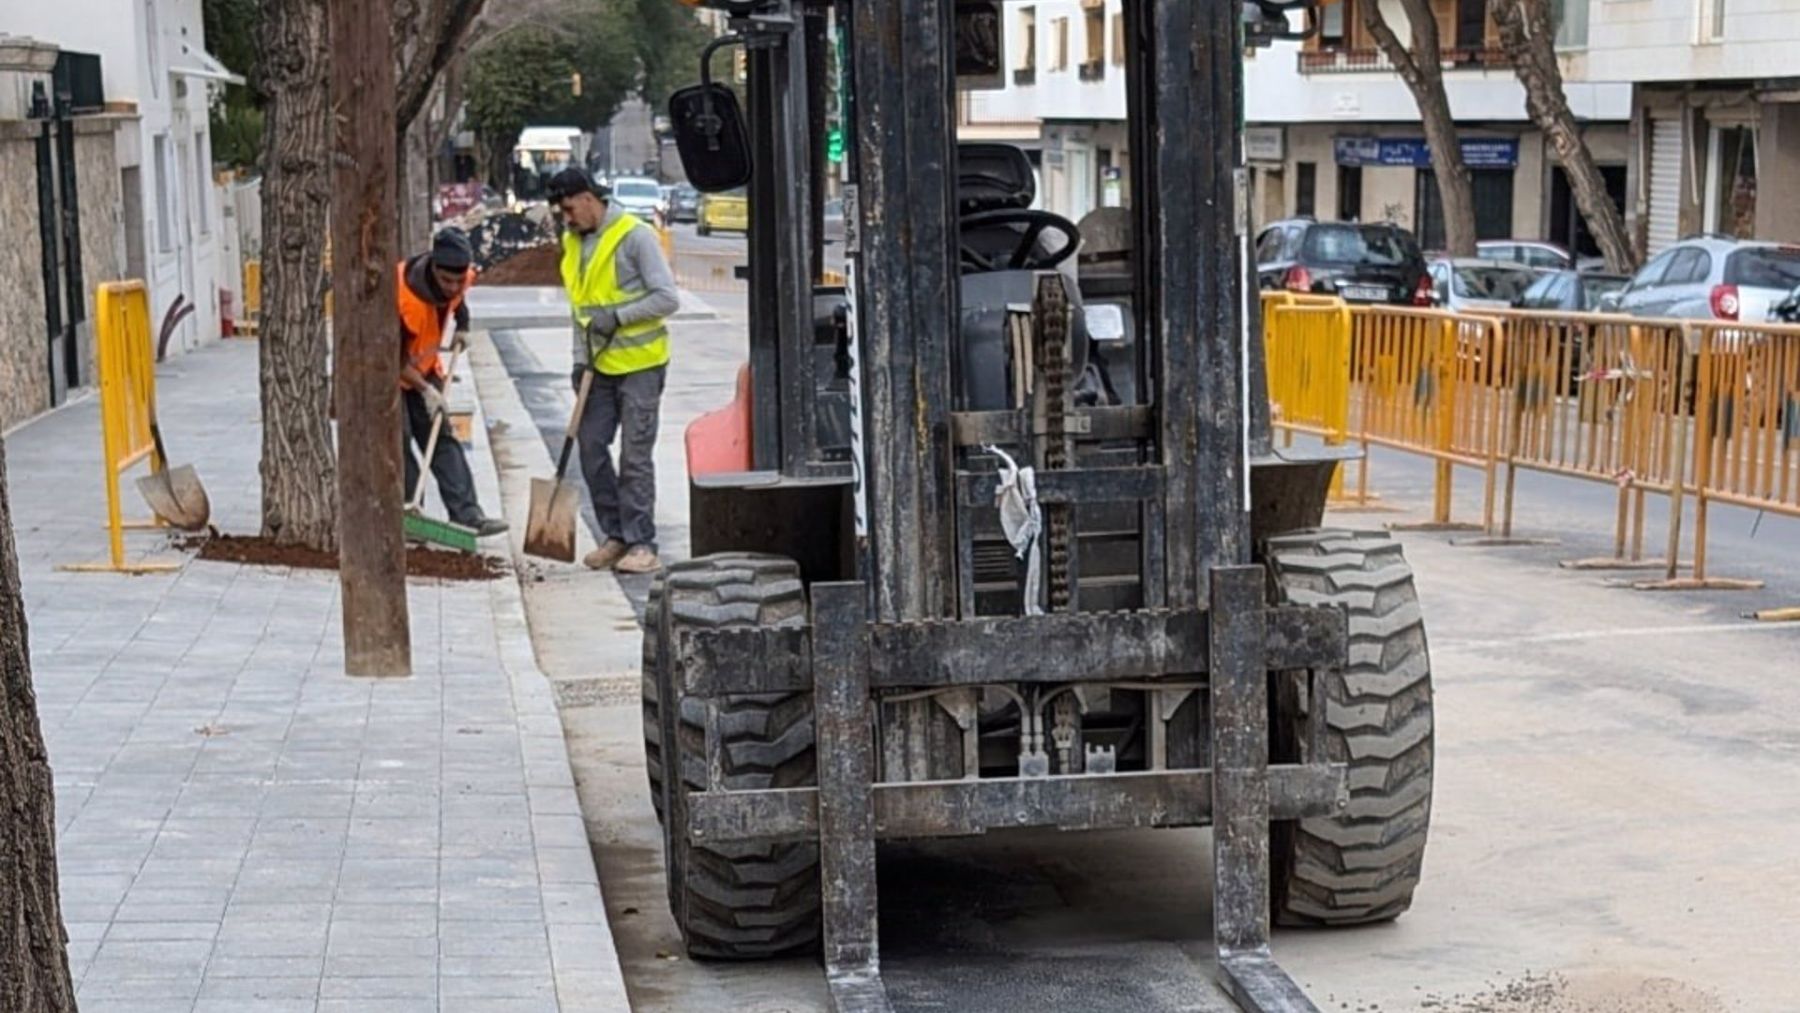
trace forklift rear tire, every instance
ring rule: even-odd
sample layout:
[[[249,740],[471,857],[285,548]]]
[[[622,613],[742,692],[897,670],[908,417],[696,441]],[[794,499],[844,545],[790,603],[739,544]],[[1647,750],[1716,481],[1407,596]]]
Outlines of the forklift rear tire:
[[[659,761],[651,768],[652,792],[662,794],[662,780],[678,767],[681,777],[662,800],[670,907],[692,957],[720,959],[757,959],[816,948],[820,933],[818,846],[814,843],[742,844],[700,847],[689,842],[687,793],[707,788],[705,745],[706,701],[676,694],[678,660],[669,648],[680,630],[803,626],[808,606],[798,564],[783,557],[736,553],[678,563],[667,569],[645,623],[655,622],[644,652],[655,674],[654,699],[645,687],[646,757]],[[729,789],[790,788],[817,784],[811,693],[723,697],[715,702],[723,744],[724,784]],[[680,699],[679,708],[664,708],[663,702]]]
[[[1383,532],[1310,530],[1270,538],[1265,553],[1277,597],[1286,603],[1343,607],[1348,614],[1350,664],[1327,680],[1327,747],[1330,760],[1348,763],[1349,806],[1338,815],[1272,825],[1272,915],[1282,925],[1337,926],[1389,921],[1408,909],[1419,880],[1430,815],[1434,749],[1432,688],[1426,638],[1412,571],[1399,545]],[[1285,675],[1277,680],[1272,705],[1272,739],[1278,760],[1306,760],[1305,723],[1309,703],[1303,678]]]

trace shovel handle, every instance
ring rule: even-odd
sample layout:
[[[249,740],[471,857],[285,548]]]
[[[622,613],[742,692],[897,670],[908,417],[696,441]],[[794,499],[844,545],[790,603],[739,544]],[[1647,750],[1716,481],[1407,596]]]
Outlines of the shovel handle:
[[[409,508],[415,511],[422,509],[425,497],[427,477],[435,458],[435,453],[445,421],[446,412],[439,412],[435,416],[425,450],[419,473]],[[446,388],[453,380],[463,347],[461,343],[453,343],[447,374]],[[449,333],[450,324],[447,324],[445,333]]]
[[[583,416],[593,383],[594,371],[590,369],[584,372],[578,390],[576,402],[565,435],[565,439],[560,453],[556,470],[556,480],[559,484],[565,475],[578,435],[580,422]]]

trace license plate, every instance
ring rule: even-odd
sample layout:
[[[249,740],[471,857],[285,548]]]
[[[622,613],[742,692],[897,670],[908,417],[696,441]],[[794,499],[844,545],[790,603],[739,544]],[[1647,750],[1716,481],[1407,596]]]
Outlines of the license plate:
[[[1348,285],[1340,288],[1340,294],[1347,299],[1373,301],[1381,301],[1387,299],[1389,293],[1387,289],[1379,286],[1355,285]]]

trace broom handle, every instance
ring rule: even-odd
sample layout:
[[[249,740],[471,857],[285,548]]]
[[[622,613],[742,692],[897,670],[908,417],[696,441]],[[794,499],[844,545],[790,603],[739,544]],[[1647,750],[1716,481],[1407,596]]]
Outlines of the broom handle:
[[[422,510],[426,489],[426,481],[435,459],[435,454],[447,412],[439,412],[435,416],[428,440],[412,500],[408,505],[409,510],[416,511]],[[463,342],[452,339],[451,352],[445,392],[447,397],[449,385],[453,380],[464,346]],[[446,337],[452,334],[455,322],[454,313],[449,313],[446,319],[443,332]]]

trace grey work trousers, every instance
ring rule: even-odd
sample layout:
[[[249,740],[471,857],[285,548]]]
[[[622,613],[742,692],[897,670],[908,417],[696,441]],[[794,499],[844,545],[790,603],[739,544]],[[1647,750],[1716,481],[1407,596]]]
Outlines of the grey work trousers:
[[[430,466],[450,519],[454,523],[471,526],[483,519],[484,514],[478,503],[474,481],[463,449],[446,418]],[[402,441],[415,443],[421,458],[429,441],[434,420],[419,391],[407,390],[403,392],[403,409],[407,420]],[[419,464],[414,453],[403,449],[404,477],[404,497],[410,502],[420,477]],[[435,382],[441,391],[444,384]]]
[[[577,432],[582,468],[602,537],[656,550],[654,452],[659,428],[660,404],[666,377],[666,367],[613,376],[596,372]],[[619,443],[616,469],[611,448],[616,435]],[[578,390],[584,369],[576,369],[573,379]]]

